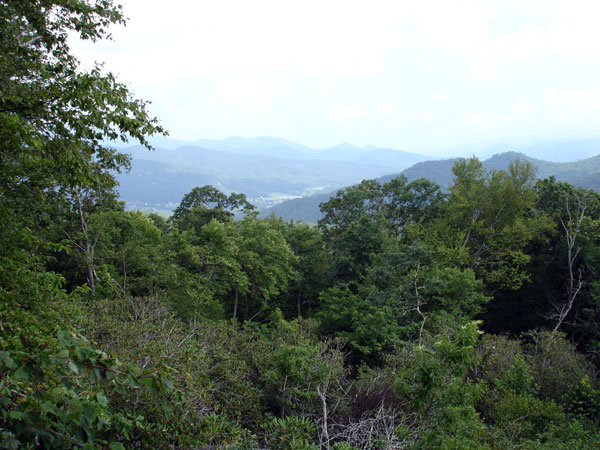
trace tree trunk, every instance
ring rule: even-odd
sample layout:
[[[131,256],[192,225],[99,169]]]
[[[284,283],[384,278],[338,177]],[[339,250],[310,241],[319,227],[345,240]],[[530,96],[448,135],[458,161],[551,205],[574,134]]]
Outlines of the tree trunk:
[[[239,296],[239,289],[237,285],[235,288],[234,305],[233,314],[233,318],[236,319],[237,317],[238,304]]]
[[[84,253],[87,267],[86,276],[86,281],[93,297],[95,294],[95,280],[99,280],[94,267],[94,245],[90,243],[87,226],[83,210],[83,206],[79,192],[75,190],[75,195],[78,205],[78,211],[80,223],[80,227],[85,241],[83,246],[77,245]]]
[[[557,323],[553,331],[558,331],[572,308],[576,298],[583,285],[581,269],[576,277],[575,272],[575,264],[582,248],[576,246],[577,237],[587,209],[587,197],[584,195],[576,198],[577,204],[576,215],[573,217],[568,195],[565,195],[565,204],[567,215],[567,221],[561,217],[561,224],[564,231],[567,244],[567,260],[569,276],[569,282],[567,286],[567,302],[558,310]]]

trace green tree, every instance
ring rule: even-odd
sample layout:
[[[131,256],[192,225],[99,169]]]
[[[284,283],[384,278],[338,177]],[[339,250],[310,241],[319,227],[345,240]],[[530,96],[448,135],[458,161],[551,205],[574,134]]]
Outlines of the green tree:
[[[283,236],[296,257],[293,266],[293,278],[286,292],[277,299],[277,304],[287,317],[298,317],[310,315],[318,303],[319,293],[326,288],[329,281],[331,259],[321,234],[317,228],[309,224],[291,221],[285,222],[271,217],[270,221]]]
[[[0,175],[0,212],[3,228],[0,238],[0,322],[0,345],[5,353],[1,385],[12,393],[3,392],[2,417],[2,446],[35,445],[39,429],[54,436],[42,445],[62,448],[82,442],[90,449],[100,445],[93,432],[105,429],[106,422],[118,423],[118,419],[97,389],[81,384],[67,382],[82,359],[92,364],[99,354],[75,353],[76,344],[56,336],[68,336],[79,314],[62,289],[63,277],[46,270],[50,254],[69,250],[57,240],[47,240],[51,236],[45,226],[61,204],[69,203],[74,192],[89,189],[96,191],[113,188],[115,183],[112,173],[128,166],[128,158],[102,143],[109,140],[132,138],[147,146],[146,135],[164,131],[148,113],[146,103],[133,97],[125,86],[99,67],[83,72],[68,47],[68,34],[77,34],[84,39],[96,40],[107,38],[107,26],[124,22],[121,9],[108,0],[36,1],[5,0],[0,3]],[[29,402],[20,403],[12,391],[19,393],[38,392],[42,397],[31,396]],[[42,406],[56,408],[56,414],[45,414]],[[79,416],[86,430],[72,425]],[[15,435],[16,422],[28,423]],[[70,358],[74,366],[60,365]],[[69,332],[59,335],[59,328]],[[116,442],[112,448],[122,448]]]
[[[480,359],[475,349],[480,333],[475,322],[447,330],[422,346],[407,345],[397,357],[397,376],[395,386],[397,392],[417,418],[413,424],[415,436],[413,449],[489,449],[484,440],[485,425],[475,410],[475,403],[485,393],[485,385],[469,377],[468,372],[475,367]]]
[[[552,219],[555,225],[555,233],[549,240],[554,243],[551,259],[545,258],[541,254],[538,260],[547,270],[551,268],[554,278],[554,284],[557,288],[562,284],[549,298],[553,310],[550,315],[554,321],[554,331],[559,330],[578,302],[583,290],[587,288],[586,284],[591,284],[589,293],[583,292],[583,301],[586,306],[597,309],[593,274],[597,273],[600,261],[600,249],[596,238],[600,225],[600,196],[596,193],[560,182],[551,178],[537,182],[536,188],[539,193],[538,208]]]
[[[457,262],[464,262],[492,287],[516,290],[529,278],[528,265],[530,258],[525,252],[525,247],[536,234],[544,231],[546,223],[530,213],[534,208],[537,195],[533,188],[534,172],[531,164],[517,161],[510,164],[509,172],[501,171],[486,172],[481,162],[475,158],[458,161],[453,168],[455,180],[451,187],[447,213],[444,225],[457,233],[456,239],[451,245],[455,246],[457,256],[461,250],[464,256],[459,256]]]
[[[428,221],[438,216],[445,200],[445,196],[441,191],[439,186],[432,182],[423,178],[415,180],[409,183],[405,176],[401,175],[382,185],[382,204],[381,208],[386,221],[389,227],[396,233],[401,233],[406,225],[412,222]]]
[[[104,295],[145,296],[154,296],[158,295],[159,252],[162,244],[160,232],[154,225],[150,219],[139,212],[111,211],[105,211],[89,216],[87,223],[87,230],[90,236],[94,236],[94,262],[100,275],[98,279],[100,283],[100,294]]]
[[[178,207],[174,211],[171,219],[180,230],[198,230],[213,219],[223,222],[232,220],[236,211],[241,211],[247,214],[255,208],[247,201],[245,195],[233,193],[228,196],[212,186],[207,185],[202,187],[197,187],[184,196]]]
[[[251,215],[236,223],[239,235],[238,258],[242,271],[248,279],[249,289],[243,296],[244,304],[243,318],[250,321],[261,314],[268,313],[273,306],[272,301],[280,294],[285,292],[294,276],[293,265],[297,259],[282,235],[268,219],[260,221]],[[233,318],[237,317],[239,307],[236,295],[233,310]]]

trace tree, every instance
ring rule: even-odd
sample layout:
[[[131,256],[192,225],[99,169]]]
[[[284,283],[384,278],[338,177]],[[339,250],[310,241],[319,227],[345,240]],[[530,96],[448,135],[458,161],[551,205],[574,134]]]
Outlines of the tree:
[[[172,217],[172,221],[182,230],[194,229],[196,230],[205,225],[213,219],[222,222],[232,220],[236,211],[241,211],[247,213],[253,210],[254,206],[247,201],[245,195],[233,193],[228,196],[210,185],[201,187],[197,187],[184,196],[180,204],[174,211]]]
[[[78,400],[95,392],[75,383],[62,383],[62,369],[47,359],[53,355],[64,359],[65,344],[56,338],[59,329],[70,329],[77,314],[61,286],[65,279],[47,270],[50,255],[68,248],[56,240],[49,240],[44,225],[61,204],[67,203],[72,193],[82,189],[98,190],[115,187],[114,172],[128,167],[129,159],[103,143],[107,140],[134,138],[149,148],[146,136],[164,131],[148,113],[146,102],[134,98],[123,84],[97,66],[87,72],[80,71],[77,59],[70,52],[67,39],[71,32],[93,41],[108,37],[107,26],[125,22],[121,10],[109,0],[1,0],[0,5],[0,167],[0,214],[3,230],[0,234],[0,323],[0,346],[5,352],[4,361],[23,361],[40,367],[44,382],[7,367],[2,368],[2,385],[15,391],[3,392],[3,419],[17,401],[18,393],[39,391],[40,385],[53,398],[44,407],[57,406],[61,413],[45,415],[40,408],[43,400],[32,398],[27,404],[29,417],[45,416],[42,427],[55,433],[51,444],[44,441],[44,446],[64,448],[81,442],[78,429],[70,426],[84,407]],[[18,437],[3,434],[0,446],[35,445],[37,428],[25,427]],[[107,404],[97,396],[95,407],[104,424],[112,418]],[[20,411],[13,410],[12,418],[1,425],[11,427],[10,421],[26,420]],[[97,448],[94,433],[89,433],[84,440],[89,448]],[[81,417],[81,423],[87,421],[93,429],[95,419]]]
[[[483,441],[485,425],[475,410],[475,403],[485,392],[485,384],[472,379],[469,375],[469,371],[476,367],[479,360],[475,347],[479,337],[479,331],[476,323],[472,322],[446,331],[442,334],[435,336],[435,341],[422,346],[407,345],[396,358],[398,366],[395,387],[399,396],[405,400],[407,409],[415,415],[415,421],[411,425],[415,438],[414,449],[490,449]]]
[[[259,220],[252,216],[248,216],[236,224],[239,232],[239,251],[238,256],[242,271],[247,277],[249,288],[244,297],[244,319],[251,320],[260,314],[265,313],[274,306],[270,301],[286,290],[294,275],[293,266],[296,258],[282,235],[272,224],[269,220]],[[238,299],[236,295],[233,311],[234,319],[238,312]]]
[[[555,331],[567,326],[578,334],[581,343],[588,341],[585,347],[595,347],[598,337],[595,324],[599,313],[597,275],[600,264],[600,249],[597,238],[600,227],[600,197],[597,193],[570,185],[551,178],[537,182],[536,186],[539,196],[537,207],[541,214],[545,214],[552,222],[554,227],[545,244],[536,248],[536,275],[535,286],[542,291],[545,298],[540,301],[538,312],[550,320]],[[548,302],[553,310],[548,312]]]
[[[445,196],[441,191],[439,186],[428,180],[423,178],[415,180],[409,183],[405,176],[401,175],[382,185],[382,204],[381,209],[390,229],[397,233],[403,232],[405,226],[410,223],[433,219],[440,213],[442,204],[445,200]]]
[[[438,254],[450,263],[468,267],[475,271],[479,278],[484,279],[489,289],[517,290],[529,279],[528,264],[531,258],[526,252],[526,245],[537,235],[544,233],[548,227],[547,221],[533,213],[537,196],[533,188],[534,170],[530,163],[512,162],[508,171],[486,171],[477,157],[466,160],[459,160],[453,167],[455,178],[454,183],[450,188],[450,196],[442,218],[438,222],[436,228],[427,230],[423,240],[431,243],[433,248],[437,248]]]
[[[167,300],[175,305],[178,311],[182,316],[190,318],[197,315],[208,316],[214,319],[222,317],[233,296],[234,312],[236,299],[248,292],[249,286],[248,277],[242,270],[242,263],[240,255],[240,236],[238,228],[234,222],[223,223],[214,219],[196,232],[190,230],[182,232],[175,228],[167,237],[165,242],[164,263],[159,276]]]
[[[329,280],[330,258],[321,234],[315,226],[308,224],[294,221],[288,222],[270,217],[270,222],[283,236],[296,257],[293,264],[294,274],[286,293],[278,298],[277,303],[287,317],[298,317],[310,315],[313,308],[317,306],[319,293],[326,287]]]
[[[1,238],[2,248],[13,249],[18,247],[30,253],[25,257],[30,263],[32,252],[38,257],[57,247],[41,240],[38,231],[40,223],[61,199],[72,197],[81,189],[112,189],[116,183],[112,173],[128,167],[129,158],[102,143],[106,140],[134,138],[149,148],[146,135],[164,131],[147,112],[147,103],[133,98],[125,86],[117,82],[112,73],[103,74],[99,66],[85,73],[79,70],[77,58],[70,54],[67,38],[70,31],[85,39],[97,40],[109,37],[105,28],[112,23],[124,23],[121,9],[108,0],[30,1],[7,0],[0,4],[0,47],[3,57],[0,63],[0,179],[2,193],[0,208],[6,229]]]
[[[403,234],[406,226],[412,223],[418,223],[436,218],[444,201],[444,196],[437,185],[425,179],[419,179],[408,183],[405,176],[401,175],[382,185],[377,180],[363,180],[360,184],[338,191],[337,195],[319,206],[325,215],[319,222],[319,227],[334,258],[334,278],[345,282],[356,281],[365,273],[372,255],[379,253],[382,249],[387,235],[395,236]]]

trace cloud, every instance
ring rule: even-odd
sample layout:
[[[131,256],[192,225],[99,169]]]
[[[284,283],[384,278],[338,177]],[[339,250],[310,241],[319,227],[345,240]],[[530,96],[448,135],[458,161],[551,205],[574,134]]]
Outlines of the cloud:
[[[471,122],[482,125],[497,125],[500,123],[510,121],[514,119],[511,115],[503,113],[471,113],[466,116],[466,119]]]
[[[389,116],[394,115],[400,112],[398,108],[393,107],[387,104],[382,104],[378,106],[378,110],[385,116]]]
[[[255,103],[266,104],[270,103],[273,93],[272,86],[266,81],[257,79],[248,74],[237,74],[226,79],[216,81],[215,86],[215,91],[222,100],[233,103]]]
[[[448,94],[440,92],[432,92],[427,95],[427,99],[431,102],[439,103],[444,102],[446,102],[450,100],[450,96]]]
[[[597,129],[600,113],[600,93],[596,74],[600,73],[600,30],[596,23],[600,13],[598,0],[458,0],[454,2],[393,0],[306,0],[300,3],[277,0],[194,2],[178,0],[120,0],[130,20],[126,28],[113,28],[114,40],[93,45],[74,43],[74,52],[86,63],[99,59],[140,97],[154,101],[150,108],[176,136],[207,133],[259,135],[273,134],[319,145],[319,140],[352,141],[354,135],[364,142],[380,140],[422,146],[435,141],[439,146],[497,134],[526,133],[572,129],[580,125]],[[185,117],[193,117],[197,124],[186,123]]]
[[[330,89],[328,85],[322,82],[319,82],[318,85],[319,90],[321,94],[325,96],[329,96],[331,93]]]
[[[417,113],[415,117],[418,119],[425,120],[430,120],[436,118],[437,114],[436,112],[430,111],[425,111]]]
[[[496,74],[496,69],[494,65],[490,61],[484,60],[472,60],[468,65],[467,72],[471,78],[481,80],[488,80],[493,78]]]
[[[362,118],[365,116],[362,110],[358,107],[354,105],[333,105],[328,117],[330,121],[339,124],[346,124],[357,119]]]
[[[384,58],[387,52],[401,50],[404,46],[403,33],[397,25],[398,17],[404,15],[402,6],[393,1],[375,1],[371,3],[335,0],[331,1],[307,0],[300,2],[283,2],[279,0],[259,0],[252,2],[241,0],[221,0],[217,2],[190,2],[186,0],[172,0],[168,6],[161,0],[125,0],[124,11],[130,18],[127,28],[114,28],[115,39],[119,42],[127,42],[127,48],[118,48],[126,56],[113,61],[120,71],[137,78],[140,74],[140,62],[147,71],[150,61],[161,61],[147,72],[151,81],[161,82],[165,76],[186,76],[213,71],[268,70],[289,70],[313,77],[364,76],[383,72],[385,68]]]
[[[522,115],[531,115],[532,113],[539,112],[539,109],[533,104],[531,100],[521,96],[519,96],[516,102],[511,109],[515,114]]]

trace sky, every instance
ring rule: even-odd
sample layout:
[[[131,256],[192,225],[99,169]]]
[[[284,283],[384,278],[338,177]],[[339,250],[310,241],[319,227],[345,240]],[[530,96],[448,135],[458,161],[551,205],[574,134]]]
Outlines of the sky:
[[[481,141],[596,137],[600,135],[600,2],[569,0],[428,1],[278,0],[119,0],[128,19],[127,27],[112,27],[113,40],[94,44],[74,41],[71,48],[85,67],[100,61],[138,96],[152,102],[150,109],[174,139],[188,140],[267,136],[279,137],[321,149],[344,142],[422,152]]]

